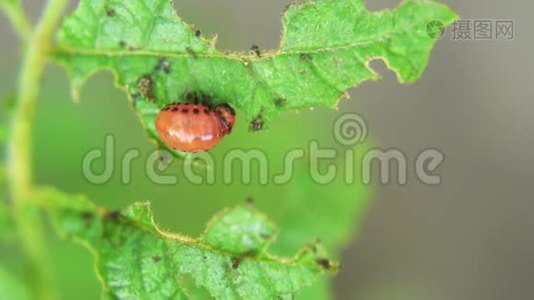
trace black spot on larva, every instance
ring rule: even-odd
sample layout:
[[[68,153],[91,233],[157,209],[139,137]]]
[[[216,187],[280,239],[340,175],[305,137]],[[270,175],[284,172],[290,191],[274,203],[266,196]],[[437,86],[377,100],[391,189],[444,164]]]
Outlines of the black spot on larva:
[[[111,18],[116,16],[116,11],[112,8],[107,8],[106,11],[106,15]]]
[[[251,50],[257,57],[261,57],[261,51],[259,47],[260,46],[254,45],[252,45]]]
[[[171,69],[171,67],[170,63],[167,58],[161,58],[158,62],[155,68],[156,71],[162,71],[167,74],[169,74]]]
[[[159,256],[153,256],[152,259],[154,263],[158,263],[161,259],[161,257]]]
[[[178,111],[178,107],[174,106],[172,109],[172,112],[177,112]]]
[[[264,123],[261,117],[259,117],[255,119],[250,123],[250,127],[252,131],[259,131],[263,129],[264,125]]]
[[[283,106],[287,103],[287,99],[285,98],[277,98],[274,103],[277,107],[281,107]]]
[[[198,37],[202,36],[201,35],[201,31],[200,30],[196,30],[195,32],[195,36]]]
[[[198,108],[194,108],[192,112],[194,113],[192,114],[199,114],[200,110]]]
[[[188,109],[182,109],[182,113],[186,114],[190,111]]]
[[[316,263],[322,267],[322,268],[326,269],[330,269],[332,268],[332,264],[330,260],[323,258],[318,258],[320,259],[316,259]]]
[[[313,59],[312,58],[309,54],[305,53],[301,53],[300,56],[300,60],[305,62],[309,62]]]
[[[204,113],[208,115],[210,114],[210,111],[208,109],[204,109]]]

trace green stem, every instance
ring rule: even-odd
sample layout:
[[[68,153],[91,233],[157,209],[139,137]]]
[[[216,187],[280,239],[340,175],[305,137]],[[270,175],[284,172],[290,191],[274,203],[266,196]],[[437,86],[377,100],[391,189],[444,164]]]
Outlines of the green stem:
[[[14,112],[8,149],[9,158],[7,167],[8,181],[22,244],[28,259],[30,274],[34,282],[37,299],[53,299],[57,298],[51,283],[52,279],[49,258],[46,253],[45,242],[39,215],[36,211],[36,206],[32,199],[33,184],[32,167],[32,129],[35,112],[35,104],[39,93],[41,81],[47,60],[51,49],[53,32],[67,4],[67,0],[49,0],[41,18],[38,24],[29,39],[20,75],[17,97],[17,104]]]
[[[4,11],[9,19],[11,24],[17,32],[21,39],[26,42],[31,38],[32,30],[31,24],[27,16],[24,11],[20,2],[14,3],[10,3],[6,2],[1,5],[1,7]]]

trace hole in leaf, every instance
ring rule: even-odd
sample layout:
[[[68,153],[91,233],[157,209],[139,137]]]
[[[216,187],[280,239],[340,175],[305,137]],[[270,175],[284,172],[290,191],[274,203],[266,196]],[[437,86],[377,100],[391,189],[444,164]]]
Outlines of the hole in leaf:
[[[366,9],[370,11],[380,11],[386,9],[394,9],[399,5],[400,1],[398,0],[370,0],[365,2]]]
[[[205,37],[213,37],[217,34],[217,47],[222,50],[228,50],[246,52],[254,44],[261,45],[264,50],[279,48],[280,40],[281,24],[280,15],[284,8],[290,1],[288,0],[272,0],[268,1],[258,0],[221,1],[213,0],[183,0],[174,2],[175,9],[180,17],[190,24],[194,24],[195,30],[199,30]]]
[[[381,80],[394,81],[396,81],[397,76],[396,73],[389,69],[386,63],[381,59],[374,59],[368,63],[370,68],[381,76]]]

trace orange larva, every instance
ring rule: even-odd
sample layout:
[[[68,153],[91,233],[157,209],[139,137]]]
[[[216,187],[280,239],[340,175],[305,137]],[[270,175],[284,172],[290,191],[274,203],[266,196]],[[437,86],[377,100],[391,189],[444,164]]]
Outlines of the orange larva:
[[[231,132],[235,122],[235,111],[227,104],[220,105],[214,108],[203,104],[175,103],[167,106],[159,113],[156,119],[155,124],[158,134],[162,141],[171,148],[185,152],[200,152],[207,151],[214,147],[223,137]]]

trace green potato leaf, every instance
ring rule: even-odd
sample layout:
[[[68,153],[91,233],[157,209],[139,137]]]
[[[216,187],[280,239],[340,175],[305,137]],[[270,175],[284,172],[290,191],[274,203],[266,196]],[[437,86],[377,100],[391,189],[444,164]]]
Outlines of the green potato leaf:
[[[201,293],[219,299],[291,299],[304,287],[311,285],[319,275],[336,270],[337,264],[327,259],[321,244],[309,244],[292,258],[283,258],[270,255],[266,250],[276,234],[276,228],[264,216],[248,204],[225,210],[213,218],[202,236],[196,239],[164,231],[156,225],[148,203],[136,203],[122,211],[107,211],[94,205],[83,197],[73,197],[51,190],[43,191],[43,198],[52,215],[58,229],[66,235],[86,244],[97,255],[97,268],[107,295],[112,298],[125,299],[180,299],[195,298]]]
[[[280,48],[274,51],[264,52],[256,48],[250,53],[229,53],[217,50],[214,39],[206,38],[178,17],[168,0],[82,0],[77,10],[65,20],[59,32],[54,58],[68,69],[72,76],[75,94],[87,78],[98,70],[109,69],[116,75],[117,85],[125,89],[133,100],[151,136],[158,140],[154,125],[154,117],[168,103],[190,101],[189,95],[197,95],[192,98],[209,101],[213,104],[228,103],[242,113],[238,120],[250,122],[252,129],[261,129],[281,111],[321,105],[334,108],[349,88],[367,80],[376,80],[380,77],[368,65],[372,59],[381,59],[395,72],[401,82],[413,82],[420,77],[427,64],[431,50],[437,40],[426,31],[428,23],[437,20],[447,26],[458,17],[446,6],[430,0],[406,0],[394,10],[371,12],[365,9],[365,0],[316,0],[288,6],[283,18],[283,34]]]

